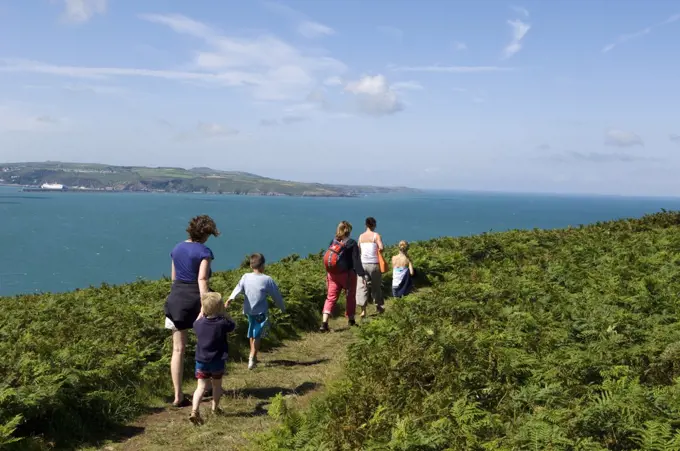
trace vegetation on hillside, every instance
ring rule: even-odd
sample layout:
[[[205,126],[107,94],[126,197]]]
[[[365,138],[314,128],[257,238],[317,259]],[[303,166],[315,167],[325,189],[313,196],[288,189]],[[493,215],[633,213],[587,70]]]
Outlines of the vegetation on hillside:
[[[392,304],[387,315],[360,328],[358,343],[350,347],[346,375],[303,413],[291,408],[282,396],[275,399],[269,411],[281,425],[261,440],[263,449],[366,450],[567,450],[680,450],[680,326],[677,297],[680,290],[680,213],[661,213],[636,220],[625,220],[554,231],[515,231],[455,239],[443,238],[413,245],[411,253],[419,273],[419,292]],[[169,289],[169,280],[103,287],[56,295],[44,294],[0,299],[0,447],[20,438],[19,446],[84,442],[141,413],[151,398],[169,395],[169,335],[162,327],[162,305]],[[280,285],[289,307],[286,315],[272,309],[274,325],[268,346],[316,326],[326,290],[320,256],[290,257],[267,268]],[[212,285],[216,291],[229,292],[245,269],[215,274]],[[231,340],[231,354],[244,353],[244,320],[236,314],[238,330]]]
[[[55,444],[59,446],[90,440],[143,412],[151,399],[170,395],[172,391],[169,377],[170,335],[163,327],[163,304],[170,288],[169,280],[85,289],[63,294],[45,294],[0,298],[0,402],[0,448],[22,437],[17,446]],[[287,306],[286,315],[272,309],[273,327],[264,344],[268,346],[277,344],[283,339],[318,326],[319,313],[325,298],[324,270],[318,255],[303,260],[294,255],[279,263],[268,265],[267,272],[278,281]],[[238,328],[230,337],[230,355],[247,354],[245,336],[247,324],[240,312],[240,299],[230,308]],[[246,268],[212,275],[211,288],[228,296]],[[193,377],[193,340],[187,350],[186,377]]]
[[[269,412],[281,420],[280,427],[262,439],[263,450],[590,450],[679,450],[680,446],[680,323],[678,295],[680,288],[680,213],[662,213],[637,220],[626,220],[552,231],[515,231],[456,239],[442,238],[412,248],[416,267],[426,275],[426,288],[392,305],[387,315],[361,329],[359,341],[350,348],[346,377],[303,413],[290,409],[280,397]]]
[[[45,162],[41,163],[0,163],[0,183],[39,186],[45,183],[99,190],[133,191],[193,192],[234,194],[342,197],[376,193],[385,193],[409,190],[406,188],[386,188],[367,186],[355,186],[327,185],[315,183],[304,183],[272,179],[244,172],[222,171],[202,167],[190,169],[163,167],[157,168],[57,162]]]

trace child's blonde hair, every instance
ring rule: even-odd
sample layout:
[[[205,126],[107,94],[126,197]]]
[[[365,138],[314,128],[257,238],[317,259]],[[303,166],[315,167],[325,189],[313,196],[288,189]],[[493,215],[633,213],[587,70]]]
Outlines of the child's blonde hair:
[[[204,294],[201,298],[202,309],[204,316],[211,317],[220,316],[224,314],[225,308],[223,303],[221,294],[216,292],[211,292]]]
[[[409,247],[409,243],[407,241],[403,240],[401,241],[400,241],[398,245],[399,251],[403,252],[401,253],[405,253],[407,252]]]

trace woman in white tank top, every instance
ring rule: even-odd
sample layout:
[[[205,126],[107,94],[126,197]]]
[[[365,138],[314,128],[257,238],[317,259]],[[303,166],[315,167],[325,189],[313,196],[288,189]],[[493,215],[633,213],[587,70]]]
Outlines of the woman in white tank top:
[[[359,238],[359,244],[361,252],[361,259],[362,265],[366,274],[363,281],[359,284],[357,292],[357,305],[361,307],[361,318],[365,318],[367,305],[371,298],[372,298],[376,305],[378,313],[383,313],[384,309],[383,305],[384,301],[382,293],[382,274],[380,270],[378,253],[382,251],[384,247],[381,236],[374,231],[377,225],[375,218],[370,217],[366,219],[366,231]]]

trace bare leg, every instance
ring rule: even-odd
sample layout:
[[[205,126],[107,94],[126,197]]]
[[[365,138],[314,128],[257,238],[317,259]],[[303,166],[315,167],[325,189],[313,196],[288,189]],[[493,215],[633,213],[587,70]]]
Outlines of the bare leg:
[[[199,410],[200,404],[204,394],[206,387],[207,383],[207,379],[198,379],[197,383],[197,387],[194,393],[193,397],[192,408],[192,412],[196,412]]]
[[[250,354],[249,358],[248,369],[250,370],[254,369],[257,363],[257,353],[259,349],[260,341],[259,339],[251,338],[250,339]]]
[[[184,365],[184,357],[187,339],[187,331],[173,331],[173,350],[171,362],[171,374],[174,390],[174,404],[178,404],[183,401],[182,384],[182,380]]]
[[[322,319],[323,323],[328,323],[329,317],[330,315],[327,313],[323,313]]]
[[[213,412],[217,412],[219,408],[219,404],[223,390],[222,387],[222,379],[212,379],[212,391],[213,391],[212,410]]]

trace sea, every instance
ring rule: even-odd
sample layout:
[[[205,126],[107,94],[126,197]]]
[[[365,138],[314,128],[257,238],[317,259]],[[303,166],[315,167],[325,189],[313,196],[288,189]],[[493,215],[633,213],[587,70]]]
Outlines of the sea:
[[[311,198],[154,193],[77,193],[23,192],[17,187],[0,186],[0,296],[45,292],[60,292],[103,284],[120,284],[141,279],[155,279],[170,275],[170,251],[176,243],[186,238],[185,229],[191,217],[206,213],[214,218],[222,235],[207,242],[216,256],[212,269],[219,271],[237,267],[247,254],[261,251],[270,262],[294,253],[304,257],[311,253],[317,253],[328,245],[340,220],[349,220],[354,226],[353,237],[362,232],[365,218],[370,215],[377,219],[379,231],[387,243],[423,240],[443,236],[460,236],[513,229],[557,228],[628,217],[637,217],[662,210],[680,210],[680,198],[657,198],[449,192],[422,192],[415,194],[392,194],[350,198]]]

